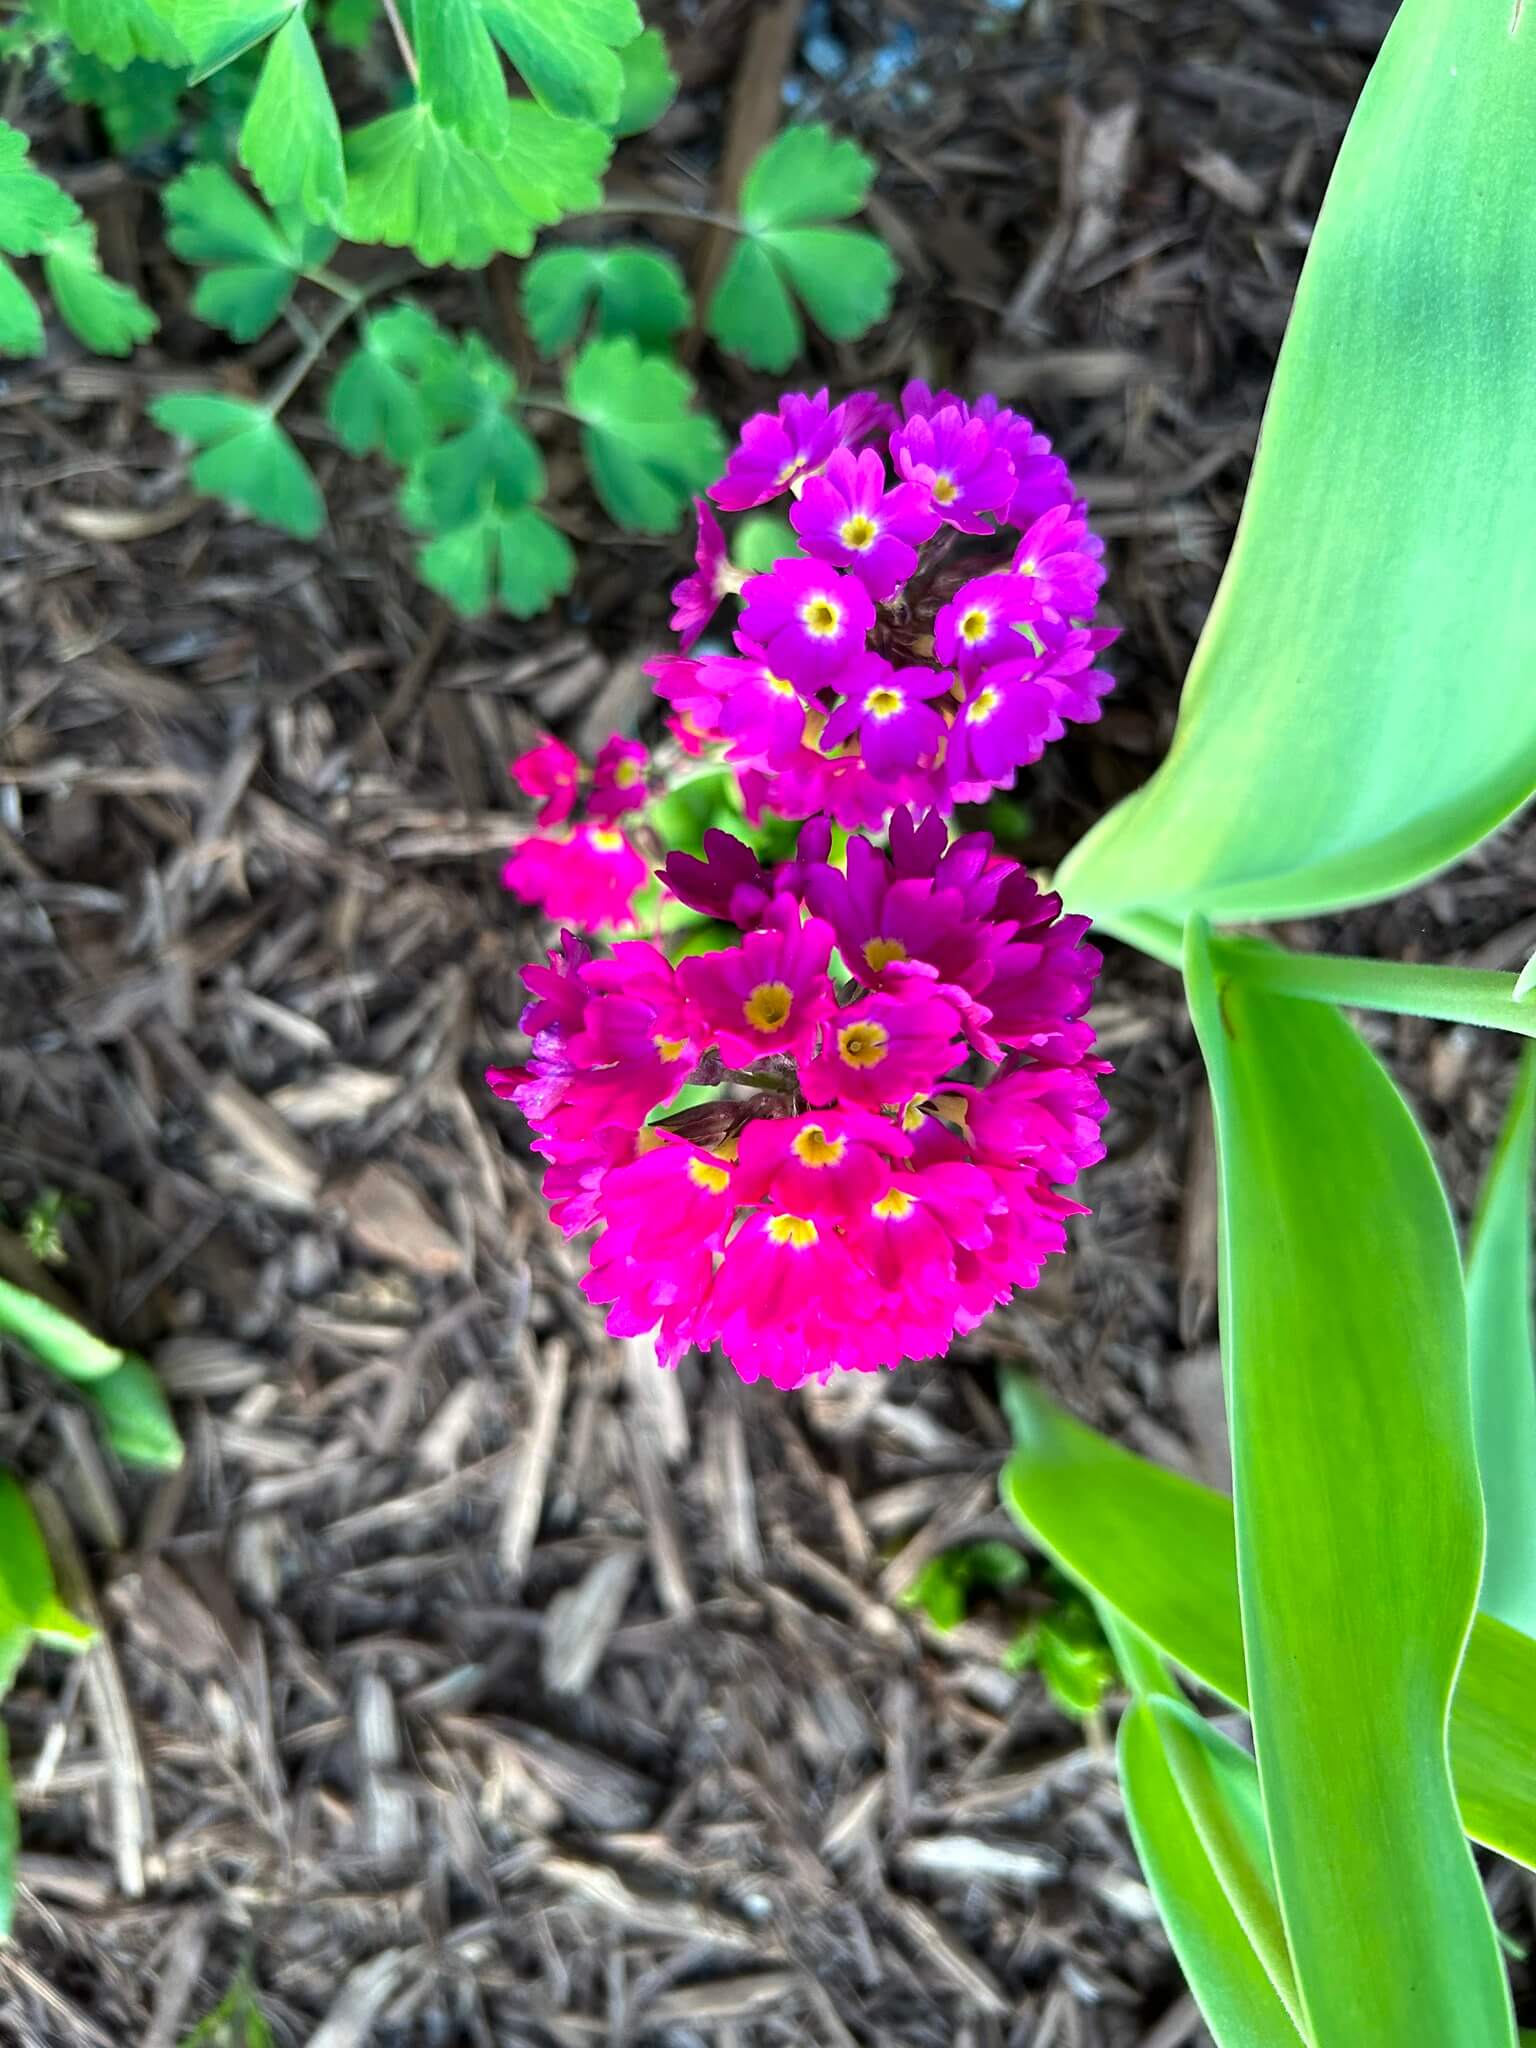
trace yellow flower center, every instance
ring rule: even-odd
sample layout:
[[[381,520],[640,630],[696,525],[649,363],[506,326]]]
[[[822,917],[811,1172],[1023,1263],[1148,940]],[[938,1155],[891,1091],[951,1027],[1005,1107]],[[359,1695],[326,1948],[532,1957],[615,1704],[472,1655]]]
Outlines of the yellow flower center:
[[[966,709],[965,716],[967,724],[975,725],[987,722],[999,708],[1001,701],[1000,693],[991,686],[986,686]]]
[[[613,780],[616,787],[623,789],[631,788],[640,780],[642,771],[640,764],[632,759],[625,758],[618,763],[614,771]]]
[[[844,1063],[857,1069],[868,1069],[878,1066],[887,1056],[890,1036],[884,1026],[874,1020],[865,1020],[842,1028],[837,1035],[838,1052]]]
[[[863,955],[867,965],[872,972],[877,972],[893,962],[905,961],[910,957],[906,947],[898,938],[876,937],[867,941],[863,949]]]
[[[808,631],[816,638],[833,638],[839,631],[841,619],[841,608],[828,599],[823,597],[810,600],[802,609],[802,619]]]
[[[791,1149],[802,1163],[815,1169],[838,1164],[846,1153],[847,1141],[845,1135],[830,1139],[820,1125],[809,1125],[794,1137]]]
[[[896,714],[904,708],[904,694],[899,690],[888,687],[880,687],[871,692],[866,700],[866,708],[873,717],[883,720]]]
[[[844,522],[840,529],[840,539],[845,546],[853,550],[861,551],[870,547],[876,538],[878,530],[873,521],[863,514],[854,514]]]
[[[958,494],[958,486],[949,474],[941,472],[934,476],[931,486],[932,497],[941,505],[946,505],[954,501]]]
[[[985,638],[991,624],[990,613],[979,607],[974,607],[965,613],[960,622],[960,631],[963,638],[968,642],[973,644]]]
[[[872,1205],[872,1214],[879,1220],[903,1221],[908,1218],[916,1205],[914,1197],[904,1189],[892,1188]]]
[[[767,1226],[767,1237],[772,1244],[803,1250],[816,1244],[818,1235],[816,1225],[810,1219],[788,1214],[781,1214],[773,1216]]]
[[[753,988],[743,1007],[743,1013],[748,1023],[755,1029],[766,1034],[779,1030],[789,1018],[793,1005],[792,990],[783,982],[773,981],[759,984]]]
[[[698,1159],[690,1159],[687,1169],[689,1178],[698,1187],[713,1195],[720,1195],[728,1187],[730,1178],[728,1170],[722,1166],[714,1166]]]
[[[666,1063],[675,1063],[684,1057],[688,1050],[688,1042],[684,1039],[670,1039],[653,1033],[653,1042],[661,1059]]]
[[[797,694],[794,684],[787,678],[770,673],[765,676],[766,687],[771,693],[781,697],[792,698]]]
[[[1038,574],[1038,563],[1036,559],[1031,557],[1015,565],[1015,573],[1032,577]]]

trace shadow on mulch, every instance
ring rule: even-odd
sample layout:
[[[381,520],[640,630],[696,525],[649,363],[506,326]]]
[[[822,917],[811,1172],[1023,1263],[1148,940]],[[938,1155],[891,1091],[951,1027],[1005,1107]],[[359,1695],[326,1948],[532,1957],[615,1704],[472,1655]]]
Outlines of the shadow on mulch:
[[[0,1453],[52,1502],[77,1599],[101,1613],[107,1646],[82,1667],[34,1658],[7,1709],[24,1827],[18,1945],[0,1957],[0,2031],[19,2042],[175,2044],[246,1965],[282,2044],[778,2043],[1174,2048],[1203,2038],[1126,1843],[1105,1735],[1057,1715],[1033,1675],[1006,1676],[1000,1612],[939,1635],[895,1603],[926,1557],[962,1536],[998,1532],[996,1363],[1024,1360],[1089,1418],[1164,1460],[1219,1473],[1210,1138],[1196,1056],[1171,975],[1111,948],[1097,1020],[1116,1068],[1110,1146],[1074,1256],[940,1367],[786,1398],[694,1361],[674,1378],[603,1333],[541,1211],[522,1134],[477,1078],[516,1051],[520,968],[543,944],[496,885],[515,815],[503,764],[549,723],[583,749],[649,715],[641,662],[659,647],[684,548],[592,536],[573,602],[535,625],[452,623],[415,581],[382,477],[336,455],[312,413],[294,422],[336,515],[309,551],[189,500],[143,407],[178,365],[148,350],[125,368],[74,359],[66,346],[0,384],[0,916],[7,984],[0,1061],[0,1198],[13,1218],[44,1188],[69,1194],[67,1280],[102,1326],[152,1353],[190,1437],[186,1471],[159,1485],[114,1470],[78,1414],[21,1367],[7,1375]],[[804,381],[895,386],[912,373],[1026,404],[1068,454],[1110,543],[1120,685],[1100,726],[1063,742],[1029,780],[1030,860],[1046,866],[1159,759],[1237,512],[1270,369],[1331,157],[1391,8],[1186,0],[811,6],[784,74],[743,69],[748,8],[707,0],[670,13],[686,94],[634,165],[653,190],[684,199],[788,100],[859,135],[883,164],[875,210],[907,273],[896,317],[868,349],[822,349]],[[1326,937],[1364,951],[1516,965],[1532,950],[1536,833],[1527,829],[1409,901],[1341,920]],[[1507,1064],[1487,1039],[1403,1021],[1381,1027],[1465,1198],[1496,1122]],[[119,178],[101,202],[119,249],[160,266],[151,197]],[[516,361],[528,353],[497,273],[446,288]],[[773,391],[707,354],[696,364],[714,410],[734,422]],[[1524,1923],[1517,1872],[1491,1875],[1501,1916]]]

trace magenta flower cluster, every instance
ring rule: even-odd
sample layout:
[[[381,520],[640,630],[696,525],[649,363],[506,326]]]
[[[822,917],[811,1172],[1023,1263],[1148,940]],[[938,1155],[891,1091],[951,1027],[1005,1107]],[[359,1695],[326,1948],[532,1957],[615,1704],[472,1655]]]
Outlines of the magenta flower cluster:
[[[686,749],[718,744],[737,771],[750,817],[766,804],[783,817],[829,816],[848,829],[877,828],[898,804],[946,809],[1006,787],[1070,723],[1094,720],[1111,678],[1095,664],[1115,633],[1091,623],[1104,575],[1101,550],[1061,459],[1028,420],[986,397],[974,406],[915,382],[904,389],[900,416],[867,393],[832,406],[826,393],[786,395],[777,412],[752,418],[710,498],[725,512],[762,507],[786,495],[799,553],[745,579],[731,569],[723,529],[701,499],[696,571],[672,593],[681,652],[654,660],[649,670]],[[727,595],[741,596],[730,652],[691,653]]]
[[[1073,720],[1095,719],[1109,679],[1094,663],[1114,634],[1093,624],[1103,557],[1061,460],[1028,421],[986,398],[974,407],[914,383],[896,413],[872,396],[791,395],[748,423],[711,500],[723,513],[750,511],[786,495],[798,549],[755,576],[735,569],[716,513],[701,499],[696,571],[672,592],[681,650],[650,665],[684,752],[721,754],[737,775],[746,814],[805,819],[794,858],[769,867],[741,836],[706,831],[700,857],[674,851],[662,861],[657,937],[685,910],[736,930],[734,941],[675,961],[649,939],[622,939],[601,956],[569,929],[545,965],[527,969],[529,1064],[487,1077],[530,1121],[553,1219],[567,1235],[596,1231],[584,1288],[619,1336],[655,1333],[662,1362],[719,1344],[742,1378],[778,1384],[938,1356],[1018,1287],[1031,1287],[1081,1207],[1066,1191],[1102,1154],[1103,1073],[1086,1017],[1100,960],[1086,928],[979,832],[950,841],[945,812],[1004,786]],[[512,774],[541,811],[503,873],[509,889],[586,931],[635,922],[656,825],[628,818],[651,794],[644,748],[613,739],[590,773],[553,738],[514,762]],[[694,652],[725,602],[740,599],[730,652]],[[886,828],[888,851],[862,834]]]
[[[1100,1073],[1085,1015],[1100,960],[1084,930],[980,833],[949,844],[942,818],[896,813],[887,854],[855,838],[842,871],[829,862],[831,830],[820,821],[805,828],[798,859],[770,872],[739,839],[711,832],[702,859],[672,854],[664,881],[681,901],[740,926],[740,943],[672,965],[654,944],[626,940],[602,960],[568,932],[546,967],[528,969],[530,1065],[488,1077],[532,1124],[553,1217],[568,1234],[598,1228],[584,1287],[618,1335],[657,1331],[662,1362],[719,1343],[741,1376],[787,1387],[834,1369],[868,1370],[939,1355],[1016,1287],[1032,1285],[1081,1205],[1059,1191],[1102,1155]]]

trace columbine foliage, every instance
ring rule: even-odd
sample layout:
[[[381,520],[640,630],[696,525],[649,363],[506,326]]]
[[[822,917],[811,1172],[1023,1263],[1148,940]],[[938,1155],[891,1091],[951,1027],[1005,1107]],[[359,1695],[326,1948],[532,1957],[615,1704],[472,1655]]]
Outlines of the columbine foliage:
[[[530,406],[571,415],[599,505],[617,525],[653,534],[672,530],[724,459],[718,429],[697,407],[694,382],[669,353],[696,317],[682,269],[670,248],[605,238],[603,181],[620,141],[659,120],[677,89],[664,41],[628,0],[404,0],[398,44],[374,0],[340,0],[309,10],[293,0],[33,0],[7,38],[16,61],[46,61],[72,99],[96,107],[118,148],[189,144],[200,157],[164,190],[168,244],[196,274],[192,310],[242,344],[288,320],[299,346],[265,398],[212,392],[169,396],[155,416],[198,448],[192,480],[239,511],[309,539],[325,521],[318,483],[280,417],[308,377],[334,365],[329,422],[353,454],[381,453],[405,469],[401,515],[424,536],[417,556],[424,580],[468,615],[495,603],[528,617],[571,587],[576,566],[561,510],[543,509],[543,462],[509,454],[523,435],[510,421]],[[885,314],[895,269],[877,237],[839,224],[863,207],[875,166],[854,144],[812,124],[776,138],[747,173],[734,226],[736,249],[710,302],[707,329],[725,350],[782,367],[805,342],[800,305],[833,338],[852,338]],[[402,300],[375,310],[349,352],[342,332],[419,272],[534,256],[523,281],[523,309],[536,347],[561,365],[554,389],[496,394],[502,425],[423,395],[408,323],[426,317]],[[60,317],[87,345],[120,354],[155,330],[154,314],[99,269],[92,229],[66,194],[26,162],[24,138],[0,127],[0,255],[38,256]],[[365,49],[375,83],[393,61],[398,76],[373,113],[342,127],[332,86],[337,68]],[[40,352],[43,318],[20,278],[0,268],[0,352]],[[476,492],[446,503],[420,468],[449,436],[470,434],[475,448],[442,456]],[[360,275],[347,245],[376,243],[408,253],[412,270]],[[499,364],[507,351],[479,337],[447,337]]]

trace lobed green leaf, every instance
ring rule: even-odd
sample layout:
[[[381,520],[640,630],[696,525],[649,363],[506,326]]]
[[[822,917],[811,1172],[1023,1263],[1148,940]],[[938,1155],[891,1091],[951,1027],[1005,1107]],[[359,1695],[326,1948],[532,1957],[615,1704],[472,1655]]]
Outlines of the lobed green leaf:
[[[618,50],[622,79],[617,115],[608,125],[619,140],[652,128],[670,106],[677,95],[679,80],[672,67],[665,39],[660,31],[651,27]]]
[[[642,355],[632,338],[616,337],[589,343],[571,365],[566,382],[566,402],[582,423],[582,444],[595,489],[604,506],[619,525],[646,533],[675,530],[693,494],[704,489],[723,469],[727,451],[717,423],[692,409],[693,381],[671,361]]]
[[[8,263],[0,256],[0,355],[29,357],[43,354],[45,342],[44,329],[41,313],[30,293]]]
[[[541,252],[523,270],[521,288],[524,314],[536,346],[546,356],[557,354],[577,339],[595,309],[598,335],[628,334],[646,351],[662,348],[689,323],[693,307],[681,269],[671,257],[647,249],[624,247],[601,249],[575,247]]]
[[[290,300],[300,276],[327,261],[337,244],[334,233],[288,212],[275,218],[250,197],[219,165],[204,164],[192,166],[164,190],[163,200],[167,217],[167,242],[182,260],[209,269],[193,291],[193,311],[241,341],[252,341],[268,330]]]
[[[478,0],[485,24],[541,104],[552,114],[611,127],[618,121],[626,80],[618,52],[641,36],[643,21],[634,0]]]
[[[1536,444],[1536,294],[1536,217],[1517,169],[1530,159],[1530,110],[1536,95],[1536,35],[1518,7],[1403,0],[1355,113],[1308,254],[1271,393],[1238,537],[1185,687],[1173,748],[1151,783],[1099,822],[1056,875],[1070,906],[1108,917],[1143,908],[1239,920],[1305,915],[1398,892],[1457,858],[1536,791],[1536,557],[1525,543],[1536,506],[1529,465],[1510,454]]]
[[[367,319],[357,348],[338,372],[330,391],[326,417],[343,444],[356,456],[381,450],[402,466],[411,462],[429,446],[439,428],[439,414],[430,390],[449,376],[458,353],[449,336],[430,315],[405,301]]]
[[[190,441],[201,450],[191,465],[191,476],[199,488],[262,521],[304,539],[314,539],[325,523],[324,503],[314,477],[288,435],[265,407],[253,402],[209,394],[184,392],[165,395],[151,403],[150,414],[164,430]]]
[[[55,181],[36,169],[29,160],[27,139],[20,131],[0,120],[0,249],[13,256],[40,254],[81,219],[79,207]]]
[[[121,69],[139,58],[176,66],[185,65],[187,56],[165,5],[156,5],[154,0],[34,0],[32,11],[39,22],[55,30],[83,54],[99,58],[114,69]]]
[[[1467,1261],[1466,1282],[1473,1408],[1479,1468],[1487,1518],[1487,1547],[1480,1604],[1483,1610],[1530,1634],[1536,1631],[1536,1361],[1532,1341],[1531,1183],[1536,1129],[1536,1047],[1527,1046],[1474,1224]]]
[[[531,506],[508,511],[492,505],[465,524],[422,545],[417,558],[421,578],[466,616],[477,616],[488,608],[494,595],[515,618],[528,618],[546,609],[552,600],[570,588],[576,572],[575,554],[565,536]]]
[[[347,202],[347,172],[339,120],[303,10],[293,12],[270,42],[257,86],[240,131],[239,157],[270,205],[293,207],[307,222],[338,224]]]
[[[420,92],[438,122],[457,133],[473,149],[496,154],[500,150],[506,123],[508,95],[501,61],[486,22],[481,0],[429,0],[429,4],[418,6],[414,14],[415,48],[420,70]]]
[[[759,154],[743,179],[738,209],[749,234],[804,226],[851,216],[864,207],[875,174],[874,160],[849,139],[837,137],[822,124],[807,124],[782,130]]]
[[[190,83],[199,84],[284,28],[304,0],[161,0],[163,10],[172,18],[191,65]]]

